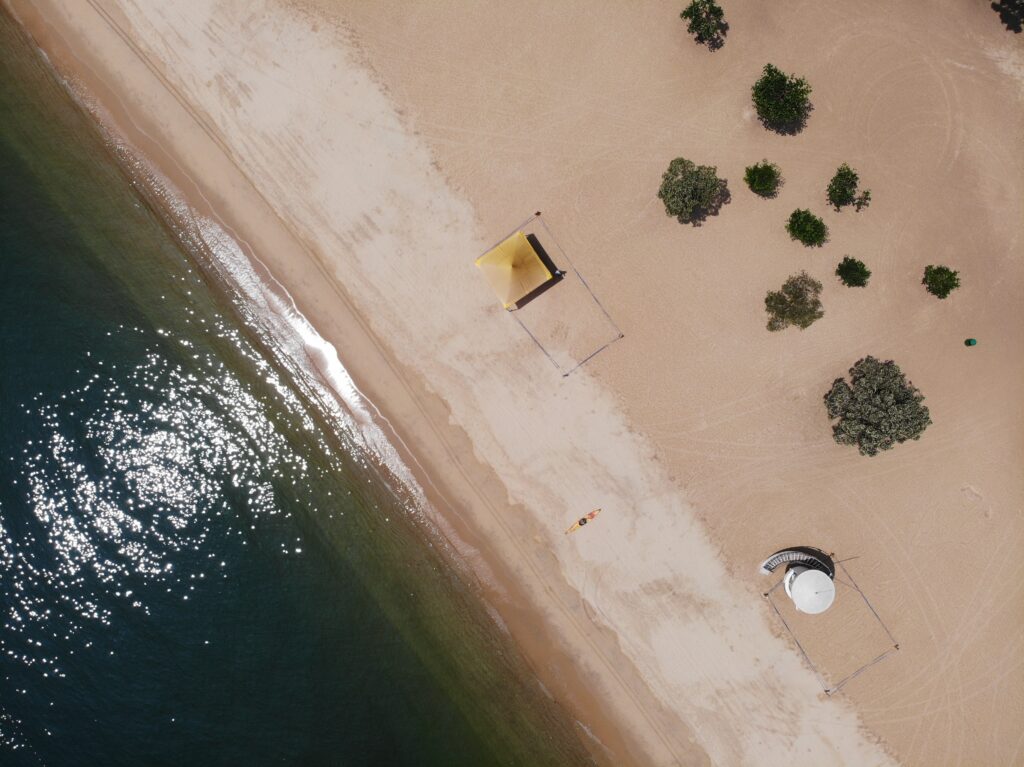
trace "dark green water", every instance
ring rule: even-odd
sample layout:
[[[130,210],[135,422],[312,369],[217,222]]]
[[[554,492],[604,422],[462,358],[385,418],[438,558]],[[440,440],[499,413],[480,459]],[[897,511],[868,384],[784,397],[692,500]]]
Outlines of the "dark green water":
[[[461,577],[445,565],[418,518],[415,492],[359,420],[309,404],[317,392],[262,325],[258,309],[226,291],[212,289],[209,264],[179,247],[184,232],[149,204],[153,189],[134,184],[10,20],[0,11],[0,611],[0,765],[264,765],[570,765],[588,762],[565,715],[549,703]]]

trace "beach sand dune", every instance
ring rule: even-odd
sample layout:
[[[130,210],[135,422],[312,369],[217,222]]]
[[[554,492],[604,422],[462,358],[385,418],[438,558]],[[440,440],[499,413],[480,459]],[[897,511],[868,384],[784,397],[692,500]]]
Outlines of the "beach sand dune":
[[[1024,165],[1018,147],[1024,112],[1017,43],[985,6],[899,4],[730,6],[727,45],[713,55],[688,39],[674,8],[661,4],[336,3],[102,0],[70,5],[8,0],[50,50],[60,49],[151,159],[234,231],[285,285],[320,331],[344,350],[359,346],[352,327],[370,339],[351,361],[355,377],[383,409],[433,482],[436,505],[510,615],[536,614],[537,631],[574,658],[581,680],[555,688],[579,708],[620,724],[592,727],[610,763],[714,764],[1012,764],[1019,760],[1024,672],[1021,667],[1022,413],[1017,403],[1024,364],[1020,235]],[[627,337],[564,380],[496,302],[471,260],[538,208]],[[843,557],[902,648],[829,699],[760,595],[773,581],[757,575],[757,563],[776,548],[814,544]],[[896,359],[926,397],[935,423],[920,440],[870,460],[833,444],[821,399],[831,382],[864,354]],[[717,167],[730,182],[732,201],[699,228],[667,219],[655,194],[666,163],[679,154]],[[772,135],[756,123],[748,89],[767,60],[810,79],[815,111],[799,136]],[[805,332],[764,330],[763,294],[802,268],[824,281],[825,318]],[[825,650],[819,671],[832,682],[875,641],[854,627],[831,637],[806,619],[793,627]],[[857,168],[875,200],[860,214],[827,210],[823,188],[839,162]],[[833,234],[825,249],[807,250],[789,240],[782,223],[795,206],[823,214]],[[776,200],[757,200],[742,187],[743,167],[765,157],[781,165],[787,182]],[[965,286],[943,303],[923,292],[919,275],[929,262],[959,268]],[[866,261],[874,273],[867,290],[843,289],[830,274],[846,253]],[[605,508],[593,525],[567,539],[562,532],[578,510]],[[548,681],[554,667],[536,645],[531,656]],[[528,611],[507,597],[514,590],[530,602]],[[512,632],[531,650],[522,621]]]

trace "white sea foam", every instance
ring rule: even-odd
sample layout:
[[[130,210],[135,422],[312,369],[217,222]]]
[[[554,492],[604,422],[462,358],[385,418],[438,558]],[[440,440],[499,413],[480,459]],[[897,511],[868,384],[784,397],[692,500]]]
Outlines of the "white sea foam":
[[[16,536],[5,529],[0,508],[0,576],[7,588],[0,635],[0,651],[5,661],[37,668],[45,676],[63,678],[65,656],[58,648],[92,628],[109,627],[116,611],[127,606],[148,613],[158,586],[187,601],[195,578],[202,579],[214,552],[207,544],[228,534],[241,535],[242,526],[283,513],[274,485],[304,485],[312,468],[268,415],[268,405],[224,365],[207,365],[202,377],[156,350],[150,350],[142,361],[115,374],[95,373],[57,397],[39,395],[23,408],[40,435],[26,441],[18,456],[15,480],[35,521],[21,523]],[[283,557],[289,555],[296,541],[279,541]],[[228,487],[244,490],[244,498],[225,496]],[[0,744],[5,742],[3,717],[0,709]],[[204,353],[198,364],[215,362]],[[245,343],[221,332],[221,337]],[[240,517],[233,508],[245,508]]]
[[[385,420],[373,403],[361,392],[342,362],[335,346],[322,337],[298,308],[293,298],[261,262],[262,276],[253,265],[255,254],[246,253],[239,241],[214,219],[200,214],[189,204],[168,179],[139,157],[135,149],[113,134],[108,133],[108,139],[137,182],[172,216],[175,227],[188,248],[203,261],[203,266],[212,270],[229,291],[236,310],[245,324],[257,333],[277,364],[285,369],[306,398],[318,405],[332,426],[350,439],[392,477],[400,486],[391,488],[408,497],[407,511],[423,509],[428,502],[420,484],[380,425]],[[286,400],[294,397],[291,391],[269,378]]]
[[[287,368],[336,424],[342,426],[349,435],[386,467],[419,504],[425,503],[425,496],[418,482],[372,414],[370,401],[364,396],[341,361],[335,346],[321,336],[297,307],[292,297],[279,282],[262,279],[237,241],[215,221],[190,211],[192,220],[215,267],[241,295],[245,305],[243,314],[251,326],[255,320],[279,363]]]
[[[254,253],[246,253],[241,244],[217,221],[196,211],[169,179],[143,158],[137,149],[108,127],[112,124],[109,114],[76,83],[62,79],[70,95],[96,119],[97,125],[122,164],[145,193],[158,201],[163,210],[171,215],[178,233],[195,254],[204,256],[204,266],[213,270],[233,295],[235,308],[246,325],[258,333],[279,366],[285,368],[306,397],[319,406],[333,426],[373,457],[399,484],[398,490],[409,496],[408,511],[425,508],[428,502],[420,484],[380,425],[387,420],[373,402],[361,392],[342,362],[335,346],[322,337],[298,308],[292,296],[261,262],[265,279],[253,266]],[[295,396],[271,376],[269,380],[286,400]]]

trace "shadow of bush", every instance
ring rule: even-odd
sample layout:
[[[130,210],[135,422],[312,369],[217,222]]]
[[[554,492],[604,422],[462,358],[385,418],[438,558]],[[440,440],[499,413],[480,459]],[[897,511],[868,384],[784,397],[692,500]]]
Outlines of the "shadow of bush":
[[[729,29],[729,24],[724,21],[719,23],[715,35],[705,40],[699,40],[712,52],[719,50],[724,46],[726,37]]]
[[[759,117],[761,124],[767,129],[778,134],[785,135],[795,135],[801,132],[805,128],[811,113],[814,109],[813,103],[808,102],[803,114],[797,120],[782,122],[775,122]]]
[[[722,207],[731,201],[731,194],[727,185],[727,180],[722,179],[720,183],[719,187],[711,203],[707,206],[695,209],[691,215],[681,214],[675,218],[682,224],[689,224],[695,227],[701,226],[708,217],[718,215]]]

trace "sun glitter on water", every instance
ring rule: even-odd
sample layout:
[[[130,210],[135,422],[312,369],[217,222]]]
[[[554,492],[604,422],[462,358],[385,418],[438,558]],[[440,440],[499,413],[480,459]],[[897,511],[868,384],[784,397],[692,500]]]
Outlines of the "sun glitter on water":
[[[200,579],[228,576],[225,564],[212,549],[206,556],[209,568],[182,567],[180,562],[200,562],[194,555],[225,534],[243,535],[243,522],[252,528],[260,519],[282,513],[272,481],[300,484],[310,471],[305,459],[296,454],[268,416],[265,407],[220,361],[204,354],[202,379],[156,350],[149,350],[143,361],[127,373],[111,371],[99,359],[83,384],[49,401],[40,396],[24,407],[25,415],[38,423],[41,437],[27,440],[19,456],[9,457],[20,465],[14,481],[32,512],[33,524],[14,533],[0,525],[0,570],[8,600],[0,649],[6,658],[63,678],[59,645],[72,652],[85,625],[111,626],[112,602],[148,613],[147,595],[158,586],[186,601]],[[301,546],[290,540],[281,553],[301,553]],[[184,550],[192,557],[175,557]]]

